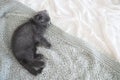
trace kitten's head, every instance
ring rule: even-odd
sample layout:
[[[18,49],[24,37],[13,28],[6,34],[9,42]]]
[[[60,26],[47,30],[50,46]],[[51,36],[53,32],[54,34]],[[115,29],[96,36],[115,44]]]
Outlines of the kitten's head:
[[[37,12],[39,13],[33,17],[33,21],[38,24],[42,25],[46,25],[50,23],[50,18],[46,10],[42,10],[44,11]]]

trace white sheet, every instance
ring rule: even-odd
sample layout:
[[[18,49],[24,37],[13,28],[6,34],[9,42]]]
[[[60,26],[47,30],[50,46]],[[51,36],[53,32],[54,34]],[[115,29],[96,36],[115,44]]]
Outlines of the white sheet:
[[[45,9],[48,10],[49,13],[52,19],[52,23],[53,23],[58,26],[60,26],[61,29],[68,33],[72,35],[83,39],[88,42],[92,45],[96,47],[103,52],[107,52],[107,54],[116,60],[120,61],[120,48],[119,50],[120,44],[120,6],[120,0],[18,0],[28,6],[37,11]]]

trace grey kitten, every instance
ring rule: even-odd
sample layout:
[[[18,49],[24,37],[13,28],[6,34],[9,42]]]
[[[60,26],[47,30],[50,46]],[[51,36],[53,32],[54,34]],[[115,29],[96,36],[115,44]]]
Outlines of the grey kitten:
[[[45,66],[44,56],[41,54],[36,54],[36,48],[38,45],[43,46],[50,49],[51,45],[43,36],[45,32],[48,27],[50,20],[50,19],[49,15],[48,15],[46,10],[42,10],[44,11],[41,11],[36,15],[25,23],[21,25],[17,28],[13,34],[11,43],[11,47],[14,54],[16,58],[22,66],[28,70],[31,74],[36,75],[39,73],[41,73],[43,69]]]

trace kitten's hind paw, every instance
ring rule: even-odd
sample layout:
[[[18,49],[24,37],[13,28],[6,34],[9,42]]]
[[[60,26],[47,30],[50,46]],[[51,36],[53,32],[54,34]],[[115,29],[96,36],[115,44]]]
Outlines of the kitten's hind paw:
[[[37,73],[40,73],[38,74],[42,73],[42,72],[44,68],[39,68],[41,69],[37,70]]]

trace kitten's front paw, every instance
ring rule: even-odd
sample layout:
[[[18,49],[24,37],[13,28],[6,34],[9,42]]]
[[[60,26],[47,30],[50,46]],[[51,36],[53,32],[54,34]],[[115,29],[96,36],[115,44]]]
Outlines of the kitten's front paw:
[[[44,59],[44,55],[40,54],[36,54],[35,57],[35,58],[39,60]]]
[[[48,48],[52,48],[50,47],[52,46],[49,42],[46,47],[46,48],[50,49]]]

